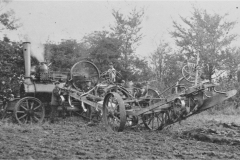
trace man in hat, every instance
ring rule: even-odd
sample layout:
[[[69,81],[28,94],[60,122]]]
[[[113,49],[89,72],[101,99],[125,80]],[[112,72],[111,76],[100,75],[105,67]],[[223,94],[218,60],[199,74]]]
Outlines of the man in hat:
[[[110,78],[110,79],[112,82],[116,82],[116,71],[114,67],[113,68],[113,64],[111,61],[109,64],[110,69],[109,67],[108,71]]]
[[[55,87],[52,92],[51,101],[50,106],[51,104],[51,112],[50,119],[50,123],[54,123],[57,112],[57,109],[60,104],[60,91],[59,86],[60,82],[58,81],[57,81],[53,84],[55,84]]]

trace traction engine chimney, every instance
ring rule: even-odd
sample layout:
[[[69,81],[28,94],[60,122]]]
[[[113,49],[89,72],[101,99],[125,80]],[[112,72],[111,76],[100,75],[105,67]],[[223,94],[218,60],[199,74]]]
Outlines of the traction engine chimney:
[[[30,52],[30,42],[23,42],[23,52],[24,56],[25,68],[25,81],[26,81],[30,83],[30,73],[31,65],[31,61],[30,57],[31,59]]]

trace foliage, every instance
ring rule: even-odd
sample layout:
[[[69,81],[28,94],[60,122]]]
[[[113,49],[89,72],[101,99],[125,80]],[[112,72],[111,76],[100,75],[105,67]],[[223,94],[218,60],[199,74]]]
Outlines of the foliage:
[[[157,86],[158,90],[162,91],[166,88],[171,86],[171,85],[175,84],[177,80],[181,77],[181,73],[182,63],[181,63],[183,60],[184,59],[182,55],[173,52],[172,49],[169,44],[163,41],[162,40],[159,44],[157,49],[150,55],[151,63],[151,64],[153,67],[155,79],[157,80]]]
[[[108,62],[114,62],[114,68],[122,74],[122,78],[126,80],[140,81],[145,80],[150,77],[151,71],[146,60],[141,59],[134,54],[135,48],[139,43],[142,37],[142,34],[140,34],[141,27],[140,26],[142,17],[144,13],[143,10],[139,11],[135,9],[130,13],[130,15],[126,17],[118,11],[113,10],[113,15],[116,21],[116,25],[111,27],[111,32],[105,31],[96,31],[88,35],[83,38],[83,43],[86,44],[89,55],[88,58],[97,65],[101,72],[108,70]]]
[[[4,37],[2,41],[0,41],[0,82],[5,80],[6,84],[4,87],[9,87],[13,90],[13,91],[18,92],[18,81],[17,83],[13,83],[14,77],[16,77],[22,74],[23,68],[23,57],[20,44],[15,42],[11,42],[9,38],[5,36]],[[17,24],[17,20],[14,15],[15,14],[13,10],[9,10],[7,11],[3,10],[4,6],[8,4],[10,2],[6,0],[0,2],[0,32],[4,31],[5,30],[14,30],[21,26]],[[2,87],[0,87],[0,93],[2,90],[1,91]]]
[[[139,44],[139,43],[142,38],[142,34],[140,33],[142,20],[144,14],[144,10],[143,9],[139,11],[135,8],[129,13],[130,14],[126,17],[121,13],[119,11],[113,10],[113,15],[116,21],[116,22],[115,26],[112,26],[111,29],[113,32],[114,36],[120,40],[122,44],[120,50],[122,55],[121,59],[122,67],[124,70],[123,75],[124,79],[130,79],[127,77],[133,73],[132,71],[131,73],[131,68],[135,68],[135,66],[132,66],[133,62],[135,58],[133,54],[135,52],[136,48]]]
[[[21,46],[19,43],[13,42],[0,41],[0,65],[1,71],[0,71],[2,76],[10,76],[14,74],[21,74],[23,69],[24,64],[23,60],[23,56]]]
[[[47,60],[48,61],[52,63],[52,70],[57,71],[66,71],[70,69],[73,65],[75,63],[85,58],[87,58],[88,54],[87,53],[86,47],[85,45],[81,43],[77,43],[77,41],[75,40],[70,40],[66,40],[62,41],[60,44],[55,44],[49,43],[45,44],[45,56]]]
[[[121,55],[120,50],[121,43],[120,42],[117,38],[112,37],[110,33],[106,31],[96,31],[84,37],[84,42],[86,45],[87,43],[89,56],[88,57],[93,63],[97,65],[101,72],[103,72],[109,69],[108,66],[109,62],[113,62],[116,69],[120,69],[118,60],[119,60]]]
[[[138,82],[150,81],[154,79],[154,76],[152,71],[148,64],[147,60],[138,58],[137,56],[133,61],[133,66],[136,67],[132,69],[132,72],[134,72],[130,75],[128,75],[128,78],[133,81]]]
[[[127,79],[135,81],[146,81],[148,77],[149,79],[150,77],[151,71],[146,60],[141,59],[134,55],[131,56],[131,64],[129,64],[128,70],[125,70],[124,65],[124,59],[122,53],[121,55],[122,44],[123,42],[114,36],[114,33],[112,33],[105,31],[99,32],[101,31],[96,31],[84,37],[84,43],[87,44],[88,48],[88,50],[87,48],[89,54],[88,58],[97,65],[101,72],[103,72],[109,69],[108,66],[109,62],[113,62],[114,66],[114,68],[118,71],[123,75],[122,79]]]
[[[226,67],[225,67],[229,72],[228,78],[232,79],[237,80],[236,74],[238,69],[238,66],[240,62],[240,48],[233,47],[235,48],[228,48],[224,51],[222,51],[222,54],[224,58],[223,61],[223,65],[224,63]]]
[[[8,0],[6,1],[1,1],[0,4],[0,12],[4,12],[2,13],[0,13],[0,32],[6,29],[9,30],[14,30],[20,27],[20,24],[18,24],[18,19],[15,18],[15,14],[13,10],[3,11],[4,6],[8,4],[9,2]]]
[[[0,82],[3,81],[7,82],[6,83],[6,86],[10,87],[13,91],[14,92],[17,94],[19,87],[18,81],[15,79],[19,76],[24,73],[24,63],[23,59],[22,48],[20,44],[15,42],[5,41],[0,41]]]
[[[232,30],[236,23],[235,21],[229,22],[225,21],[226,14],[222,16],[215,14],[212,15],[204,11],[195,8],[192,17],[188,18],[180,17],[183,22],[186,26],[184,27],[173,20],[173,26],[176,30],[170,33],[176,41],[176,45],[180,47],[183,54],[186,56],[187,60],[195,59],[196,63],[196,54],[199,53],[201,63],[210,65],[211,66],[209,70],[205,70],[205,74],[209,75],[209,80],[211,80],[211,77],[214,73],[214,67],[219,68],[224,66],[225,64],[222,63],[224,58],[221,51],[227,48],[231,43],[233,41],[238,37],[234,34],[230,34],[231,28]]]

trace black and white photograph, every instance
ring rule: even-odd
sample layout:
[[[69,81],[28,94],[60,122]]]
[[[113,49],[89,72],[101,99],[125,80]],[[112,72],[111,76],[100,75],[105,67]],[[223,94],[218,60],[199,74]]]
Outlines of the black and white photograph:
[[[62,160],[94,159],[125,160],[146,160],[157,159],[161,160],[194,159],[240,159],[240,0],[231,1],[179,0],[172,1],[154,0],[146,1],[130,0],[0,0],[0,160],[39,160],[43,159]]]

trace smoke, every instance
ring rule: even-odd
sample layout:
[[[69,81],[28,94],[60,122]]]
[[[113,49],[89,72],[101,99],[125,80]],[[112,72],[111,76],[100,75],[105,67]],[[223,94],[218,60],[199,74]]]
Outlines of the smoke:
[[[36,40],[37,39],[32,38],[28,35],[26,34],[24,37],[25,42],[30,42],[31,44],[31,56],[35,57],[39,62],[44,62],[45,58],[44,60],[44,46],[41,42]]]
[[[44,45],[40,43],[31,43],[31,55],[35,57],[39,62],[44,62]]]

